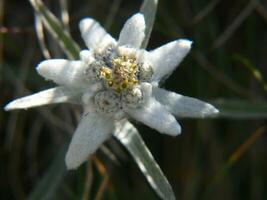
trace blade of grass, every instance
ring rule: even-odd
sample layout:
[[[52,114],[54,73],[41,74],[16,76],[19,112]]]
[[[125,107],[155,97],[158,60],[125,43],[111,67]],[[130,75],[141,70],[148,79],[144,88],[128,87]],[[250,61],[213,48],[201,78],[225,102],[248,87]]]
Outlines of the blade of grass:
[[[245,100],[232,100],[220,99],[215,101],[211,103],[221,111],[217,117],[240,119],[252,119],[267,118],[267,103],[261,101],[253,102]]]
[[[105,30],[109,30],[112,24],[119,9],[121,4],[122,0],[113,0],[113,1],[110,7],[109,12],[106,18],[104,26],[107,29]]]
[[[142,44],[142,48],[146,48],[148,44],[153,27],[157,10],[158,0],[144,0],[141,6],[140,11],[144,16],[146,25],[145,36],[145,38]]]
[[[214,11],[214,8],[222,1],[220,0],[213,0],[209,2],[205,8],[204,8],[193,18],[192,23],[193,24],[195,25],[199,23],[206,17],[210,14],[210,12]]]
[[[229,26],[225,31],[221,33],[221,34],[212,45],[212,49],[216,49],[222,46],[233,34],[243,23],[249,16],[254,10],[259,2],[259,0],[250,0],[250,2],[240,13]]]
[[[68,8],[68,4],[67,0],[61,0],[59,1],[60,5],[61,9],[60,8],[61,12],[61,20],[65,28],[69,31],[69,19]]]
[[[68,145],[65,144],[59,151],[57,155],[54,159],[52,163],[44,175],[33,190],[28,199],[31,200],[47,200],[53,198],[56,191],[59,186],[61,185],[66,169],[64,161],[64,158]]]
[[[4,77],[4,34],[0,32],[0,81],[1,83]],[[4,23],[5,7],[5,1],[0,1],[0,26],[1,28],[4,27]]]
[[[163,199],[174,200],[175,198],[173,191],[167,179],[164,175],[151,153],[146,146],[138,131],[131,123],[125,120],[118,123],[115,131],[114,136],[122,143],[132,156],[140,169],[146,178],[151,187],[152,187],[158,196]]]
[[[253,98],[253,94],[245,88],[239,84],[225,73],[214,66],[207,58],[207,57],[198,50],[197,50],[193,53],[193,57],[200,66],[201,67],[209,73],[213,78],[217,80],[222,84],[233,91],[237,94],[247,98],[249,99]]]
[[[104,194],[108,186],[109,180],[110,179],[106,168],[104,164],[100,161],[96,158],[98,157],[96,157],[95,156],[93,160],[96,167],[99,172],[103,178],[97,192],[96,193],[95,200],[99,200],[103,199]]]
[[[234,59],[242,63],[244,67],[246,67],[251,73],[254,77],[261,85],[266,92],[267,92],[267,84],[264,79],[261,72],[252,64],[250,60],[241,55],[237,54],[235,56],[234,54]]]
[[[44,33],[42,20],[38,13],[36,11],[35,13],[35,29],[37,36],[40,47],[42,51],[42,53],[45,58],[46,59],[50,59],[51,57],[50,53],[47,47],[45,42],[45,38]]]
[[[209,195],[212,191],[214,188],[220,181],[231,169],[235,164],[249,149],[263,134],[266,130],[266,126],[265,128],[264,126],[259,128],[249,136],[249,138],[240,145],[230,156],[223,167],[221,169],[215,176],[207,188],[204,194],[204,199],[208,199]]]
[[[49,10],[42,2],[41,0],[29,0],[35,11],[41,16],[45,26],[52,35],[53,36],[55,40],[57,40],[60,46],[70,59],[73,59],[78,58],[79,52],[80,51],[79,47],[71,37],[69,33],[65,30],[63,25],[61,23]]]
[[[0,31],[0,83],[3,79],[3,74],[4,76],[3,70],[3,66],[4,60],[3,56],[4,42],[4,36]],[[0,27],[5,27],[3,26],[5,9],[4,10],[5,5],[4,2],[6,1],[0,1]]]
[[[89,158],[87,162],[86,175],[85,181],[83,194],[82,196],[82,200],[86,200],[89,199],[90,193],[92,187],[93,177],[93,172],[91,159]]]

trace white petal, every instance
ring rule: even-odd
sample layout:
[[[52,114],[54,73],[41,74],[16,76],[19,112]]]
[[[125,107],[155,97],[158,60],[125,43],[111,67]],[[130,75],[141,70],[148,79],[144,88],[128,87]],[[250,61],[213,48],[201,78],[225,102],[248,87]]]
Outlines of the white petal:
[[[85,76],[84,71],[86,66],[80,61],[72,61],[61,59],[53,59],[49,60],[46,60],[40,63],[37,68],[38,73],[42,76],[49,80],[51,80],[60,85],[64,85],[70,87],[81,87],[85,85],[87,80]]]
[[[68,169],[75,169],[81,165],[90,155],[94,153],[97,149],[104,141],[110,137],[114,128],[114,121],[101,114],[94,112],[91,112],[84,114],[75,132],[68,149],[65,159],[66,165]]]
[[[73,91],[63,87],[58,87],[46,90],[45,90],[35,94],[21,98],[14,100],[4,107],[6,111],[10,110],[19,109],[25,109],[33,107],[41,106],[50,104],[59,103],[69,102],[76,101],[76,99],[80,95],[78,91]]]
[[[79,54],[80,58],[83,62],[90,63],[94,61],[94,58],[91,52],[92,51],[86,50],[82,50]]]
[[[151,99],[152,93],[152,87],[153,87],[150,83],[144,82],[140,84],[142,92],[143,93],[143,97],[144,101],[149,101],[150,97]]]
[[[176,120],[173,115],[172,115],[157,101],[153,98],[150,98],[148,102],[143,106],[141,108],[133,109],[127,109],[126,112],[132,117],[136,120],[141,122],[158,131],[162,133],[168,134],[174,136],[178,135],[181,131],[181,127],[180,126]]]
[[[179,117],[188,117],[199,118],[216,115],[219,111],[213,106],[212,105],[197,99],[180,95],[176,93],[167,91],[163,89],[157,88],[153,88],[153,95],[155,96],[158,101],[167,106],[168,110],[175,115]]]
[[[120,46],[125,45],[129,45],[133,47],[139,48],[141,45],[145,36],[145,32],[144,34],[145,28],[145,23],[144,16],[141,14],[139,13],[134,15],[129,19],[127,20],[120,34],[119,40],[118,41],[118,45]]]
[[[95,49],[101,47],[101,46],[105,46],[112,43],[115,44],[116,44],[116,42],[105,30],[98,22],[91,18],[86,18],[82,20],[81,20],[79,24],[80,29],[82,37],[86,44],[89,49]]]
[[[154,81],[158,82],[165,76],[166,76],[170,75],[173,71],[188,53],[191,47],[192,42],[188,40],[182,39],[181,39],[169,43],[154,50],[149,52],[143,52],[145,53],[145,57],[144,59],[151,63],[154,73],[152,79]]]

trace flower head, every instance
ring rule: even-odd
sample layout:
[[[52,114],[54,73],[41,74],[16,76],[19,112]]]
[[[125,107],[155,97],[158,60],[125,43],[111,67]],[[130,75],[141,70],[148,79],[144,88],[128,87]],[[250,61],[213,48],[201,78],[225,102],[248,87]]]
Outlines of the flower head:
[[[80,60],[70,61],[72,60],[56,59],[47,60],[40,63],[37,68],[38,73],[45,78],[53,81],[61,86],[18,99],[8,104],[5,108],[7,110],[26,108],[55,103],[72,102],[77,102],[83,105],[84,111],[82,118],[74,134],[66,156],[66,164],[69,169],[77,168],[91,154],[108,138],[112,135],[115,127],[115,122],[126,117],[130,117],[145,124],[159,132],[175,136],[181,132],[181,128],[174,116],[185,117],[203,117],[218,113],[218,110],[209,104],[193,98],[187,97],[158,88],[158,84],[161,79],[171,74],[176,67],[188,53],[191,47],[191,41],[184,39],[176,40],[160,47],[152,51],[147,51],[140,48],[145,35],[145,21],[143,15],[138,13],[131,17],[125,24],[120,34],[118,41],[114,39],[103,29],[99,23],[90,18],[83,19],[80,23],[80,29],[84,40],[89,50],[84,50],[80,52]]]

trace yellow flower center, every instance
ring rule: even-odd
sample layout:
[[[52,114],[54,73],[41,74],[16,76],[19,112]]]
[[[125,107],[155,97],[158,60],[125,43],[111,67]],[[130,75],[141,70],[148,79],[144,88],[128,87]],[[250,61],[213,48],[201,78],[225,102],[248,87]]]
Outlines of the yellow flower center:
[[[120,56],[113,59],[112,60],[112,65],[109,69],[109,67],[101,67],[100,71],[100,75],[103,79],[108,87],[114,89],[117,93],[121,93],[123,90],[131,88],[137,84],[138,84],[137,74],[138,70],[138,66],[136,60],[136,58],[125,56]]]

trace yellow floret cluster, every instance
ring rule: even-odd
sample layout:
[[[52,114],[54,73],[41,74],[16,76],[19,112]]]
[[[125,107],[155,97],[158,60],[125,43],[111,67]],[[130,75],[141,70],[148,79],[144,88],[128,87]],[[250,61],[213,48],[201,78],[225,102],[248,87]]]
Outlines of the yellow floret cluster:
[[[105,67],[101,67],[100,71],[100,75],[105,82],[106,85],[110,88],[114,90],[115,92],[120,93],[124,90],[133,88],[139,82],[137,78],[138,69],[138,65],[136,59],[136,58],[123,55],[112,59],[112,64],[111,68]]]

